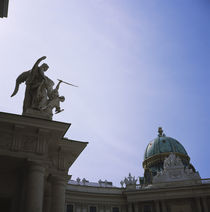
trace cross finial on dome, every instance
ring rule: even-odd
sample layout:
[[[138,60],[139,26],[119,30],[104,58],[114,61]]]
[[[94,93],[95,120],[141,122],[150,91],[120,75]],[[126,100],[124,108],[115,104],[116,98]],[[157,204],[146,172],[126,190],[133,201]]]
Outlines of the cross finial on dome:
[[[159,132],[158,136],[161,136],[159,137],[163,136],[163,131],[162,127],[159,127],[158,130],[158,134]]]

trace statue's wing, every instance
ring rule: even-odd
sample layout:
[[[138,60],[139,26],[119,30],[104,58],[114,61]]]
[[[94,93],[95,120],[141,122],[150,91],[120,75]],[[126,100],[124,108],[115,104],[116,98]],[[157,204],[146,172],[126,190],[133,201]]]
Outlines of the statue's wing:
[[[52,90],[53,89],[54,83],[51,79],[46,76],[45,75],[47,89]]]
[[[46,76],[45,75],[47,82],[48,86],[53,87],[54,86],[54,82],[49,78]]]
[[[17,80],[16,78],[16,83],[15,88],[11,96],[12,98],[17,93],[19,89],[19,85],[27,80],[27,79],[29,75],[30,71],[25,71],[27,72],[24,72],[18,76]]]
[[[46,82],[45,80],[46,85],[45,83],[46,87],[48,96],[50,96],[52,91],[53,91],[54,82],[49,78],[46,76],[45,75]]]

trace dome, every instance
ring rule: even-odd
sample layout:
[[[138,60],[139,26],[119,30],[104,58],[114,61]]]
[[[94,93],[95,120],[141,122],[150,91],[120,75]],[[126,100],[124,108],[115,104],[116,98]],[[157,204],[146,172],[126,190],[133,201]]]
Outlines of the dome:
[[[181,158],[184,165],[187,166],[189,163],[190,159],[185,149],[180,142],[173,138],[166,136],[163,132],[161,126],[158,130],[158,133],[159,131],[158,137],[151,141],[147,146],[144,154],[144,158],[143,165],[144,169],[149,169],[152,173],[156,174],[157,171],[162,169],[163,165],[164,159],[169,156],[170,153],[173,153]]]
[[[185,149],[182,145],[182,144],[177,141],[176,139],[169,137],[162,135],[164,136],[159,136],[149,143],[146,148],[144,155],[144,160],[155,155],[163,153],[178,153],[183,154],[187,156],[187,153]]]

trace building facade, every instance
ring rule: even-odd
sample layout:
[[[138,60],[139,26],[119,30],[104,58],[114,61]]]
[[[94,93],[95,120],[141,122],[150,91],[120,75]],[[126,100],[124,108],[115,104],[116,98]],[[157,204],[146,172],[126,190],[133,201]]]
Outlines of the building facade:
[[[200,179],[199,174],[190,162],[190,158],[181,143],[175,139],[165,136],[160,127],[158,137],[151,141],[146,148],[143,164],[144,172],[144,177],[136,178],[130,175],[121,182],[121,187],[114,187],[111,182],[105,181],[100,181],[96,183],[92,183],[84,179],[70,180],[71,176],[68,176],[68,170],[88,143],[64,138],[66,132],[71,124],[38,118],[5,113],[0,113],[0,211],[5,212],[210,212],[210,179]]]
[[[121,181],[122,188],[113,187],[109,182],[90,183],[79,179],[75,181],[70,180],[66,190],[66,211],[69,212],[148,212],[210,212],[210,179],[201,179],[198,173],[190,162],[190,158],[182,144],[175,139],[167,136],[164,134],[162,128],[159,128],[157,138],[150,142],[146,148],[144,156],[144,160],[142,164],[144,169],[144,177],[140,177],[137,179],[130,174],[124,181]]]

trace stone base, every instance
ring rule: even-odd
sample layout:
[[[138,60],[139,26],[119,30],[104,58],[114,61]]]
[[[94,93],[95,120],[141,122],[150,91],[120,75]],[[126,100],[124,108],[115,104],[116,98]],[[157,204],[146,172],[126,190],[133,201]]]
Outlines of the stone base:
[[[50,114],[45,111],[41,111],[33,109],[27,109],[25,113],[24,111],[22,115],[32,117],[40,118],[50,120],[52,120],[52,115],[54,114]]]
[[[126,190],[135,190],[136,188],[136,184],[129,184],[131,185],[126,185]]]
[[[154,183],[146,187],[149,188],[160,188],[173,187],[177,187],[190,186],[202,184],[201,180],[199,179],[195,180],[188,180],[178,181],[168,182],[164,182]]]

